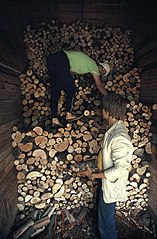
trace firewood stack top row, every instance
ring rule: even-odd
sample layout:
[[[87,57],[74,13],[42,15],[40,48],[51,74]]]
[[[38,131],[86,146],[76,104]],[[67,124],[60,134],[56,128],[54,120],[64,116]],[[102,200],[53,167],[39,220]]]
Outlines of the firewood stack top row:
[[[150,138],[151,114],[151,110],[139,101],[141,81],[140,74],[142,69],[133,68],[134,54],[131,39],[131,30],[117,27],[91,25],[87,23],[84,24],[79,21],[68,25],[58,23],[53,20],[49,24],[42,23],[40,29],[34,29],[29,25],[24,33],[24,40],[29,61],[28,69],[20,75],[23,110],[24,124],[22,127],[14,126],[12,136],[13,153],[15,157],[14,163],[17,170],[18,190],[18,198],[19,220],[25,218],[34,208],[38,210],[44,210],[50,205],[54,205],[59,210],[66,209],[70,210],[84,206],[89,207],[91,210],[95,204],[96,182],[89,179],[77,177],[77,172],[87,164],[96,169],[96,162],[102,138],[107,128],[105,123],[102,119],[101,106],[101,96],[96,87],[91,75],[74,75],[75,82],[79,90],[74,103],[73,111],[76,113],[84,113],[83,117],[75,123],[71,124],[64,122],[65,109],[64,100],[64,92],[62,92],[59,104],[59,112],[62,117],[64,127],[57,130],[52,130],[50,126],[51,117],[50,108],[50,86],[46,64],[46,57],[50,54],[58,50],[76,50],[83,51],[98,62],[107,61],[111,66],[112,70],[108,76],[103,78],[104,83],[107,91],[113,91],[125,95],[128,100],[127,109],[127,115],[125,123],[131,137],[135,149],[130,168],[130,173],[127,187],[128,199],[126,203],[117,203],[117,209],[121,208],[130,213],[136,214],[142,210],[145,210],[148,204],[149,174],[149,165],[151,150]]]

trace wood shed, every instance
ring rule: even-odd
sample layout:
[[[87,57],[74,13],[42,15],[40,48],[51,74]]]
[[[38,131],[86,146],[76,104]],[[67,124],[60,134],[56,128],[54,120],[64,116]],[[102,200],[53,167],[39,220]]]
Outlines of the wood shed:
[[[51,205],[48,213],[52,212],[55,200],[57,204],[55,211],[59,208],[68,210],[85,206],[92,210],[94,206],[94,190],[95,186],[92,181],[79,181],[74,170],[76,165],[87,162],[92,164],[96,160],[99,149],[99,144],[103,130],[99,132],[101,121],[99,113],[101,101],[101,97],[96,91],[90,76],[86,76],[89,81],[88,86],[84,85],[84,76],[75,76],[79,92],[74,107],[75,112],[84,112],[84,118],[73,125],[67,125],[59,131],[51,132],[48,127],[50,123],[49,96],[49,86],[45,60],[49,53],[64,49],[68,49],[84,51],[97,60],[107,60],[112,67],[111,73],[104,81],[107,91],[114,91],[126,95],[129,101],[128,106],[127,123],[136,152],[133,158],[128,187],[129,200],[126,205],[119,204],[117,207],[136,214],[147,209],[153,221],[157,224],[157,30],[157,4],[155,0],[80,0],[76,1],[70,0],[4,0],[0,0],[0,157],[0,238],[7,238],[16,218],[18,222],[31,214],[33,208],[44,212]],[[64,92],[59,103],[61,114],[64,107]],[[13,236],[23,238],[19,231]],[[32,234],[39,228],[39,223],[35,223],[36,227]],[[74,184],[72,178],[77,178]],[[86,197],[82,196],[85,191]],[[39,182],[42,186],[38,187]]]

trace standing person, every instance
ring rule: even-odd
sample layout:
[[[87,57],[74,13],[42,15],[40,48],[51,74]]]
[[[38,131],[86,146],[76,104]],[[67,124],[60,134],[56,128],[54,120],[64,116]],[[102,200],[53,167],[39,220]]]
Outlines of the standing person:
[[[100,76],[107,75],[110,71],[110,66],[106,63],[99,63],[98,66],[95,61],[85,54],[81,52],[75,51],[59,51],[49,56],[47,60],[48,73],[49,75],[51,86],[51,103],[52,125],[55,126],[62,126],[58,118],[57,112],[58,110],[58,102],[61,94],[61,90],[65,90],[66,96],[66,118],[67,122],[75,121],[81,117],[72,114],[72,105],[74,97],[77,91],[74,80],[71,73],[76,73],[80,74],[91,73],[95,81],[96,85],[99,90],[103,95],[107,94],[106,90],[103,84],[100,79]]]
[[[109,93],[108,95],[104,96],[102,101],[103,113],[103,118],[107,121],[109,129],[107,131],[104,136],[102,147],[102,170],[99,172],[94,172],[89,166],[83,171],[78,172],[78,176],[85,176],[100,180],[101,185],[98,189],[98,226],[101,239],[116,239],[117,237],[115,221],[115,209],[117,201],[124,201],[127,199],[126,188],[128,177],[130,164],[133,151],[133,147],[130,140],[128,133],[123,121],[125,117],[126,109],[126,101],[122,95],[113,93]]]

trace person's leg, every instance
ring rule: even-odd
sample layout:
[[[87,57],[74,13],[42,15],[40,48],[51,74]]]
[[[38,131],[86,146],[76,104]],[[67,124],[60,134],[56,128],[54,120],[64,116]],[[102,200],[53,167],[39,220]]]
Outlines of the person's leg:
[[[66,95],[66,112],[70,114],[71,114],[72,110],[73,102],[75,96],[77,92],[77,89],[73,78],[69,70],[65,72],[64,73],[64,81],[63,81],[64,83],[63,84]]]
[[[72,109],[73,100],[77,91],[74,80],[71,74],[69,61],[66,55],[63,51],[59,52],[56,52],[53,56],[48,59],[48,62],[49,76],[50,74],[55,77],[52,77],[51,86],[52,90],[51,91],[51,96],[52,102],[51,100],[52,107],[51,105],[52,112],[52,116],[56,115],[56,103],[58,109],[58,96],[60,96],[60,94],[61,90],[65,90],[66,96],[66,119],[68,120],[72,120],[72,121],[77,119],[81,117],[76,116],[71,113]]]
[[[63,125],[59,122],[58,115],[58,102],[60,98],[62,87],[61,83],[58,80],[58,78],[56,72],[56,55],[58,55],[59,54],[55,54],[50,56],[49,56],[47,60],[47,65],[49,77],[51,88],[51,94],[50,105],[52,120],[52,124],[60,126],[62,126]],[[57,57],[60,58],[60,57],[61,56]]]
[[[102,190],[101,188],[99,191],[99,195],[98,212],[98,226],[100,235],[100,239],[117,239],[117,235],[115,221],[115,209],[116,203],[105,203],[103,199],[103,195]]]
[[[69,67],[70,69],[68,58],[67,60],[66,54],[62,51],[58,51],[52,55],[48,56],[47,61],[47,65],[49,77],[51,88],[51,101],[50,106],[52,118],[52,124],[56,124],[60,126],[62,126],[63,125],[59,122],[58,115],[58,103],[60,98],[61,92],[64,88],[64,83],[65,79],[64,78],[65,72],[69,72]]]
[[[62,88],[65,92],[66,94],[66,120],[71,121],[77,120],[78,119],[83,116],[76,116],[72,114],[72,110],[73,102],[75,96],[77,92],[77,89],[74,80],[70,71],[70,66],[69,61],[65,53],[63,51],[62,63],[60,68],[55,70],[57,73],[57,75],[58,83],[59,81],[62,86]],[[64,58],[64,63],[63,61]]]
[[[52,78],[55,80],[51,81],[51,102],[50,107],[51,109],[52,123],[55,123],[61,126],[62,126],[59,121],[58,118],[58,104],[61,94],[61,87],[58,81],[56,80],[58,79],[54,79],[55,77]]]

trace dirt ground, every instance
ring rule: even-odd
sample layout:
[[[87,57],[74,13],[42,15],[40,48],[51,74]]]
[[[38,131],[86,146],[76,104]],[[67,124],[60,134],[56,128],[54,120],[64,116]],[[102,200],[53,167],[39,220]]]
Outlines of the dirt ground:
[[[153,235],[153,233],[149,232],[145,229],[136,225],[125,217],[121,215],[117,215],[117,220],[116,218],[117,225],[118,239],[155,239]],[[92,212],[92,218],[88,217],[82,222],[81,226],[75,226],[71,231],[67,233],[67,237],[65,232],[65,234],[63,234],[63,238],[66,239],[99,239],[98,233],[97,230],[97,225],[95,215],[96,217],[96,213],[94,211],[94,215]]]
[[[81,223],[80,225],[77,225],[62,232],[60,232],[56,230],[56,233],[52,233],[51,237],[47,235],[47,234],[46,230],[35,238],[36,239],[99,239],[99,237],[97,227],[96,211],[93,211],[87,214],[87,215]],[[137,224],[135,220],[131,220],[131,218],[124,216],[124,214],[120,212],[118,212],[116,218],[118,237],[118,239],[156,239],[156,237],[154,237],[154,234],[151,226],[150,223],[146,222],[142,225],[140,225],[138,221]],[[147,226],[143,225],[147,224]]]

